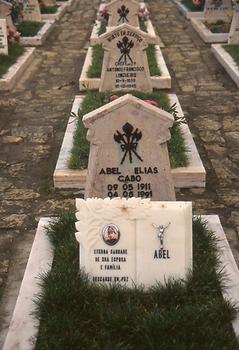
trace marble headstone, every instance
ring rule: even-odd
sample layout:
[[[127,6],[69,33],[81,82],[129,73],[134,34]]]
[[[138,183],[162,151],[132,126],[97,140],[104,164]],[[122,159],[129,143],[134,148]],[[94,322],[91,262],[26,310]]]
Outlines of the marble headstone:
[[[12,4],[6,1],[2,0],[0,0],[0,18],[5,18],[7,23],[7,27],[10,29],[16,30],[12,20],[11,14]]]
[[[76,199],[76,205],[77,209],[76,238],[80,245],[80,268],[88,274],[92,282],[99,284],[109,284],[120,283],[132,287],[136,285],[152,286],[157,282],[165,283],[169,278],[185,278],[187,274],[192,268],[192,207],[191,202],[153,202],[136,198],[132,198],[128,200],[116,198],[112,200],[107,199],[88,198],[86,201],[82,199]]]
[[[231,21],[232,11],[232,1],[230,0],[206,0],[205,2],[204,13],[204,17],[206,21],[210,22],[214,22],[218,20],[222,20],[226,22],[230,22]]]
[[[110,27],[117,26],[121,24],[126,23],[136,27],[139,27],[138,11],[139,11],[139,3],[134,0],[114,0],[107,5],[109,12],[109,17],[108,26]]]
[[[237,2],[235,6],[235,8],[233,12],[233,17],[231,25],[228,39],[228,43],[231,44],[239,44],[239,0],[237,0]]]
[[[8,55],[8,50],[7,33],[7,28],[6,19],[0,19],[0,54],[3,54]]]
[[[175,194],[170,165],[167,146],[167,142],[171,137],[169,129],[173,125],[174,119],[172,115],[137,98],[129,94],[127,94],[103,106],[90,113],[86,114],[83,118],[84,125],[89,129],[87,137],[90,142],[90,151],[85,194],[85,198],[92,197],[104,198],[109,197],[123,197],[127,198],[132,197],[151,198],[154,200],[162,200],[166,201],[175,200]]]
[[[40,22],[41,20],[41,15],[40,8],[39,4],[37,0],[24,0],[23,9],[23,19],[26,21],[33,21]]]
[[[156,38],[134,27],[124,23],[102,35],[98,38],[94,40],[94,43],[103,45],[104,55],[99,91],[137,90],[147,92],[152,92],[152,86],[146,52],[146,49],[150,43],[155,44],[159,41]]]

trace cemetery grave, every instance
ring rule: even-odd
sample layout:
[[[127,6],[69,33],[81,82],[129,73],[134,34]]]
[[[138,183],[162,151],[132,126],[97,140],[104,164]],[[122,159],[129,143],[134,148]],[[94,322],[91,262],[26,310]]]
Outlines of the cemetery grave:
[[[174,2],[177,6],[179,10],[187,19],[194,18],[202,18],[203,16],[203,12],[205,1],[203,0],[173,0]]]
[[[205,0],[204,10],[202,18],[191,18],[191,25],[197,32],[201,38],[205,43],[216,43],[227,42],[230,28],[230,24],[232,19],[232,11],[233,9],[232,0],[222,0],[218,1],[210,0]]]
[[[34,52],[34,48],[24,49],[24,47],[18,43],[18,37],[12,36],[10,44],[8,44],[9,36],[10,36],[7,30],[7,23],[6,19],[0,19],[0,90],[10,90],[14,85],[17,80],[21,76],[32,60]]]
[[[239,87],[239,3],[237,3],[233,13],[233,17],[227,44],[216,44],[212,45],[212,51],[217,59],[222,65],[236,84]]]
[[[77,188],[77,197],[84,189],[84,198],[75,198],[76,213],[66,212],[57,217],[45,217],[40,219],[12,319],[3,349],[8,350],[16,348],[27,350],[96,348],[101,349],[155,349],[159,348],[170,349],[201,348],[234,350],[238,349],[239,326],[237,305],[239,301],[239,272],[218,216],[214,215],[199,216],[193,212],[193,202],[176,200],[176,188],[204,188],[206,173],[176,94],[160,92],[159,88],[170,88],[172,83],[159,81],[167,69],[156,37],[139,28],[137,23],[127,24],[129,12],[123,5],[118,13],[124,24],[100,28],[101,34],[92,38],[97,53],[88,50],[80,79],[80,89],[88,92],[75,97],[54,175],[55,188]],[[6,20],[0,20],[0,48],[4,55],[8,54],[6,34]],[[97,62],[99,77],[88,78],[87,73],[91,63]],[[152,78],[152,59],[155,53],[161,76]],[[120,0],[113,0],[112,8]],[[50,2],[49,7],[57,7]]]

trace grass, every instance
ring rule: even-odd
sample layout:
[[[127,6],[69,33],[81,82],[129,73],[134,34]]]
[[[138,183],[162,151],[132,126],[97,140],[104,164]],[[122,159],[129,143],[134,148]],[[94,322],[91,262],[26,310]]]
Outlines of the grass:
[[[189,274],[186,281],[178,280],[168,280],[165,286],[158,284],[147,290],[140,288],[128,289],[122,286],[101,287],[91,284],[85,274],[79,271],[79,260],[78,245],[75,238],[75,221],[74,214],[66,213],[48,227],[48,236],[55,250],[53,267],[50,272],[41,276],[40,284],[43,289],[35,300],[37,307],[35,315],[40,321],[40,327],[35,350],[89,350],[203,350],[238,350],[239,346],[232,329],[231,323],[237,314],[234,306],[222,298],[221,291],[225,277],[222,272],[217,274],[218,263],[216,241],[212,233],[207,229],[206,224],[199,219],[195,219],[193,223],[193,249],[194,253],[193,272]]]
[[[214,23],[211,23],[205,22],[206,27],[213,33],[228,33],[230,29],[230,24],[223,21],[223,20],[219,20]]]
[[[100,78],[101,74],[102,67],[103,61],[104,51],[102,45],[97,44],[99,45],[94,45],[92,49],[92,61],[91,65],[88,70],[87,73],[88,78]]]
[[[23,54],[25,50],[24,47],[17,43],[15,44],[13,44],[9,45],[9,54],[7,55],[0,54],[0,77],[2,77],[15,62],[16,64],[17,59]]]
[[[79,113],[79,117],[76,130],[74,137],[73,146],[71,152],[71,156],[68,165],[70,169],[82,169],[87,168],[90,145],[86,138],[87,129],[83,126],[82,117],[86,114],[104,105],[109,102],[112,95],[110,92],[105,93],[93,92],[89,91],[83,101]],[[168,143],[169,155],[172,168],[188,165],[188,158],[187,151],[184,140],[180,131],[179,126],[175,125],[171,128],[171,139]],[[137,97],[146,100],[153,100],[157,102],[159,106],[168,111],[170,110],[169,100],[166,94],[161,92],[154,92],[150,94],[142,93],[137,91],[133,91],[132,94]],[[117,93],[118,96],[125,94],[123,93]]]
[[[98,34],[99,36],[105,33],[106,32],[106,28],[108,24],[107,21],[101,21],[99,31],[98,29]]]
[[[56,5],[52,6],[48,6],[44,8],[41,8],[41,14],[55,14],[57,12],[58,8],[58,6]]]
[[[24,20],[17,28],[17,30],[20,32],[23,37],[30,37],[35,36],[38,32],[43,26],[44,24],[43,22],[25,21]]]
[[[201,2],[200,6],[198,6],[194,5],[192,0],[182,0],[182,4],[187,7],[188,10],[191,11],[195,12],[196,11],[203,11],[205,2],[205,0],[201,0]]]
[[[92,62],[87,72],[88,79],[89,78],[100,78],[101,76],[102,65],[103,63],[104,51],[102,45],[96,45],[91,49],[93,50],[92,55]],[[147,49],[146,50],[148,61],[150,74],[151,76],[160,75],[160,70],[157,64],[156,55],[156,50],[154,45],[150,44],[149,44]]]
[[[223,45],[223,48],[231,55],[238,67],[239,67],[239,45]]]
[[[147,33],[147,28],[145,23],[147,23],[143,20],[139,20],[140,29],[145,32]]]

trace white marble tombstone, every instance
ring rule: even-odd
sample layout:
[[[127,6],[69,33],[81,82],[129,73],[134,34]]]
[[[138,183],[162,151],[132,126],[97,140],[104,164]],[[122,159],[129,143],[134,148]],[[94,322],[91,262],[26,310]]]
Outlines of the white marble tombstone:
[[[11,14],[12,4],[9,3],[9,2],[2,0],[0,0],[0,18],[5,18],[7,23],[7,27],[10,29],[16,30],[12,20]]]
[[[175,194],[170,165],[167,146],[167,142],[171,137],[169,129],[173,124],[174,120],[173,116],[163,110],[153,106],[129,94],[127,94],[84,116],[83,121],[84,125],[89,129],[87,137],[90,142],[90,151],[85,194],[85,198],[92,197],[106,198],[107,197],[123,197],[127,198],[132,197],[151,198],[154,200],[175,200]]]
[[[8,50],[7,33],[7,26],[6,19],[0,19],[0,54],[3,54],[8,55]]]
[[[231,25],[228,39],[228,43],[231,44],[239,44],[239,0],[237,0],[237,2],[235,6],[235,8],[233,12],[233,17]]]
[[[104,56],[99,90],[102,91],[137,90],[147,92],[152,92],[152,86],[146,52],[146,49],[150,43],[157,44],[158,39],[134,27],[124,23],[102,35],[98,38],[94,39],[93,43],[103,45],[104,52]]]
[[[205,3],[204,12],[204,16],[205,20],[212,23],[218,20],[222,20],[226,22],[230,22],[231,21],[232,11],[232,1],[230,0],[206,0]]]
[[[132,198],[128,200],[116,198],[111,200],[107,199],[88,198],[88,200],[76,199],[77,214],[76,237],[80,245],[80,268],[88,274],[92,282],[99,284],[108,284],[121,283],[133,288],[135,284],[149,287],[159,282],[164,283],[170,278],[185,278],[192,267],[192,207],[191,202],[153,202],[136,198]]]
[[[24,21],[33,21],[40,22],[41,20],[41,16],[40,7],[38,1],[39,0],[24,0],[23,7],[23,17]]]
[[[109,17],[108,26],[110,27],[117,26],[121,24],[126,23],[136,27],[139,27],[139,23],[138,14],[140,6],[138,2],[134,0],[114,0],[108,4],[107,7],[109,11]]]

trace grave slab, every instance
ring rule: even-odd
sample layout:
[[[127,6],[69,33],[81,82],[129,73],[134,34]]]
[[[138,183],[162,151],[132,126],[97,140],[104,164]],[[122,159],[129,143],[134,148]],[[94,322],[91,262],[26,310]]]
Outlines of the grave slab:
[[[10,350],[14,349],[23,350],[34,350],[36,338],[35,337],[37,333],[36,322],[31,315],[35,309],[35,305],[31,301],[34,297],[34,295],[40,293],[40,288],[39,284],[34,284],[40,274],[44,272],[50,268],[53,258],[53,254],[51,250],[50,243],[46,237],[46,226],[50,219],[51,218],[42,218],[39,222],[28,264],[26,269],[13,315],[12,319],[3,349],[4,350]],[[216,238],[219,249],[219,257],[221,264],[218,269],[224,269],[228,277],[225,281],[225,287],[222,292],[224,298],[238,305],[239,303],[239,271],[220,221],[219,217],[216,215],[202,215],[201,218],[207,221],[208,228],[213,231]],[[235,335],[239,338],[239,314],[232,324]],[[34,288],[29,288],[28,280],[33,281]],[[23,302],[23,301],[27,295],[27,303]],[[33,265],[34,267],[34,271],[29,267]],[[24,323],[24,333],[22,333],[23,325]]]
[[[202,40],[206,43],[221,43],[226,42],[228,41],[229,33],[213,33],[207,28],[202,19],[192,18],[191,19],[191,24]]]
[[[25,0],[23,4],[23,19],[26,21],[33,21],[40,22],[42,18],[41,17],[40,7],[38,1],[36,0]]]
[[[17,62],[10,67],[7,73],[3,75],[0,79],[0,91],[8,91],[12,89],[19,79],[20,79],[24,72],[29,66],[34,56],[35,48],[27,48],[25,52],[18,58]]]
[[[9,2],[2,0],[0,0],[0,18],[2,18],[6,19],[7,25],[8,28],[14,30],[16,29],[13,23],[11,15],[12,4]]]
[[[136,27],[140,26],[139,25],[139,20],[138,15],[140,3],[134,0],[112,0],[107,6],[109,13],[108,27],[112,27],[117,26],[123,23],[126,23]]]
[[[54,187],[59,188],[77,188],[84,191],[86,179],[87,170],[73,169],[68,169],[68,163],[70,156],[73,143],[73,137],[76,126],[76,118],[70,117],[67,126],[65,134],[56,166],[53,177],[54,181]],[[188,150],[189,164],[187,167],[179,167],[172,170],[174,185],[177,188],[205,188],[206,173],[198,152],[191,133],[187,124],[182,124],[180,127]],[[183,112],[181,108],[180,104],[176,95],[169,94],[170,104],[176,103],[179,118],[183,116]],[[77,112],[80,106],[83,96],[76,96],[73,104],[72,111],[77,114]]]
[[[203,14],[203,18],[210,23],[215,22],[218,20],[222,20],[229,23],[231,21],[232,11],[232,1],[230,0],[205,0],[205,2]]]
[[[188,10],[188,8],[183,4],[182,4],[180,0],[172,0],[176,5],[181,14],[187,19],[196,18],[203,18],[203,11],[192,11]]]
[[[238,2],[235,7],[235,9],[233,12],[233,16],[231,25],[228,39],[228,43],[231,44],[239,44],[239,2]]]
[[[164,284],[169,278],[186,278],[187,274],[192,268],[192,202],[158,202],[133,198],[127,200],[118,198],[110,199],[89,198],[85,200],[76,198],[76,218],[80,221],[76,221],[76,238],[80,246],[80,268],[84,270],[95,284],[110,284],[119,282],[130,287],[142,285],[148,288],[158,282]]]

